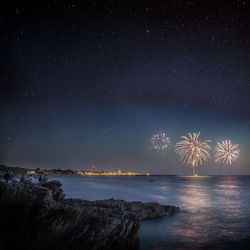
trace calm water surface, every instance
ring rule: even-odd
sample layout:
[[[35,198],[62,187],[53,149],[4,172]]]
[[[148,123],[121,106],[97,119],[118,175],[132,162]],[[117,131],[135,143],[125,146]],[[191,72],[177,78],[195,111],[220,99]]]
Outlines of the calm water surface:
[[[141,222],[141,228],[139,233],[141,241],[140,246],[141,249],[153,249],[158,250],[170,248],[171,249],[250,249],[250,176],[217,176],[192,178],[188,177],[159,176],[141,177],[97,177],[68,176],[64,177],[51,177],[51,179],[56,179],[61,181],[67,198],[79,198],[93,200],[110,198],[123,199],[129,201],[141,201],[145,202],[154,201],[164,204],[179,206],[182,210],[176,215],[159,219],[147,220]]]

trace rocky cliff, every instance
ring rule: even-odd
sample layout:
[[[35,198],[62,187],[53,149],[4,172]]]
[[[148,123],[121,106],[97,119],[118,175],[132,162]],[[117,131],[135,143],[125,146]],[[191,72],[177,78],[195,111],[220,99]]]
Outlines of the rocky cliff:
[[[111,199],[99,201],[89,201],[77,199],[64,199],[63,191],[60,182],[52,181],[41,185],[26,183],[0,183],[0,249],[16,249],[35,250],[48,249],[59,250],[97,249],[138,249],[139,243],[138,232],[140,225],[138,220],[143,219],[161,217],[167,214],[177,212],[179,208],[171,206],[163,206],[157,203],[126,202],[122,200],[117,200]]]

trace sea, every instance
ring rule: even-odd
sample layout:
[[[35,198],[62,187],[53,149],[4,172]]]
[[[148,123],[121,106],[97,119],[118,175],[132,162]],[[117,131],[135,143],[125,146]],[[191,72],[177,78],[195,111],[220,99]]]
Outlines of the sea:
[[[172,216],[167,216],[163,218],[145,220],[141,221],[141,226],[139,232],[141,250],[186,249],[250,249],[250,176],[210,176],[196,177],[174,176],[58,176],[52,177],[51,175],[50,179],[61,181],[67,198],[80,198],[90,200],[97,200],[110,198],[121,199],[128,201],[157,202],[161,204],[179,206],[180,212]]]

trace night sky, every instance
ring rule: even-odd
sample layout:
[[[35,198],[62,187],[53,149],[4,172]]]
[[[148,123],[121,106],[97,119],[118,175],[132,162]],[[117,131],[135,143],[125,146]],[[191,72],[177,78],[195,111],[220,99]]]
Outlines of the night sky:
[[[217,1],[215,6],[214,1],[96,1],[65,1],[37,0],[30,3],[26,1],[2,1],[0,11],[0,163],[12,166],[53,168],[90,169],[93,164],[97,170],[117,169],[169,174],[191,174],[191,168],[182,165],[174,152],[174,146],[181,136],[191,132],[200,131],[202,139],[212,139],[211,147],[215,146],[217,140],[228,139],[240,144],[241,157],[233,166],[219,167],[210,159],[207,165],[199,168],[199,174],[250,174],[250,5],[248,1]],[[150,137],[160,130],[164,130],[173,143],[163,155],[150,150]]]

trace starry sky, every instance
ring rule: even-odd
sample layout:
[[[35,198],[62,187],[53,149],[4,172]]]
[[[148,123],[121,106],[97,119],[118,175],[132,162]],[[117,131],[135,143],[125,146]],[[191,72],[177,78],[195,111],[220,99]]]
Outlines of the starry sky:
[[[121,169],[162,174],[191,174],[191,168],[182,165],[174,152],[174,146],[181,136],[191,132],[201,131],[201,138],[213,140],[210,146],[214,147],[217,140],[228,139],[240,144],[241,158],[230,167],[217,166],[211,158],[206,165],[199,168],[200,174],[250,174],[250,2],[241,0],[231,1],[186,1],[117,1],[113,0],[105,1],[69,1],[49,0],[25,1],[3,1],[0,12],[0,163],[12,166],[72,169],[89,169],[94,165],[97,170]],[[150,137],[162,129],[170,138],[172,144],[164,154],[152,151],[150,145]]]

